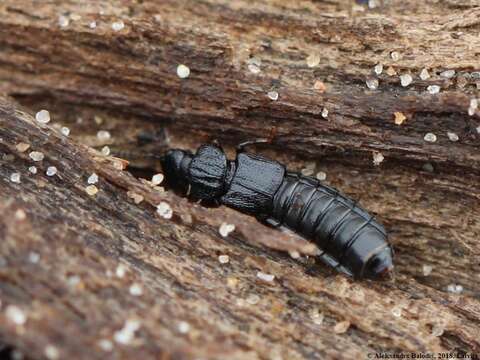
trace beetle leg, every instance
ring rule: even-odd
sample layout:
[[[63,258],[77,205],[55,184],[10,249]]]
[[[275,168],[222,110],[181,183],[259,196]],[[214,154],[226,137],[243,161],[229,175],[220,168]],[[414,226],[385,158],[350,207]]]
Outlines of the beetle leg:
[[[214,208],[218,207],[222,205],[221,203],[222,202],[217,199],[211,199],[207,200],[198,200],[196,203],[201,205],[202,206],[210,208]]]
[[[217,147],[223,151],[224,151],[219,140],[215,138],[215,139],[210,140],[209,143]]]
[[[344,274],[349,276],[353,276],[353,274],[348,269],[343,266],[336,260],[325,252],[320,253],[322,254],[317,255],[317,258],[321,260],[324,263],[333,268],[337,271]]]
[[[251,145],[262,143],[272,143],[274,138],[275,138],[277,132],[277,128],[273,127],[271,127],[269,136],[266,138],[258,138],[246,141],[239,144],[238,144],[236,148],[238,154],[245,151],[245,147]]]
[[[273,218],[264,217],[260,217],[256,219],[258,220],[258,221],[267,226],[274,228],[280,228],[282,225],[283,224],[279,221]]]
[[[214,207],[220,207],[222,204],[220,200],[218,199],[213,199],[212,202],[211,206]]]

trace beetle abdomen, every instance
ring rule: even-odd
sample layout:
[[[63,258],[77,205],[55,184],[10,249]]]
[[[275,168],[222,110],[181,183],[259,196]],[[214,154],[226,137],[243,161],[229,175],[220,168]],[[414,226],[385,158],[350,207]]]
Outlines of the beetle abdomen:
[[[385,229],[374,218],[348,198],[342,195],[335,189],[322,184],[314,178],[287,172],[283,164],[254,154],[238,153],[235,161],[227,160],[224,151],[216,145],[202,145],[195,154],[177,149],[169,150],[161,159],[167,185],[193,200],[225,205],[245,213],[256,216],[259,220],[275,226],[284,225],[314,242],[322,249],[322,253],[318,255],[321,260],[341,271],[359,278],[363,277],[376,278],[388,273],[393,267],[393,251],[387,240]]]
[[[379,264],[377,260],[373,266],[371,261],[383,252],[391,252],[385,230],[374,218],[348,198],[340,194],[337,190],[321,184],[318,180],[295,173],[288,173],[274,198],[272,217],[280,223],[297,232],[316,243],[322,250],[332,258],[333,265],[336,262],[346,268],[356,276],[361,277],[365,276],[368,271],[379,271],[386,267],[390,268],[392,263]],[[382,268],[370,269],[369,268],[378,266]],[[390,258],[392,256],[380,256]]]

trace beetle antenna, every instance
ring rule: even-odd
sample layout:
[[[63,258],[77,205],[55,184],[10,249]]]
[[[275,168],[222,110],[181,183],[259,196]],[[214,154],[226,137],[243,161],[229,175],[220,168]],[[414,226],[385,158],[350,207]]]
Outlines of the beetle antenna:
[[[246,141],[239,144],[238,144],[236,148],[237,152],[244,152],[246,147],[248,146],[257,144],[262,143],[273,143],[273,141],[276,135],[277,131],[276,127],[271,127],[269,135],[267,138],[258,138]]]
[[[243,142],[237,145],[236,149],[238,153],[243,152],[244,152],[246,147],[252,145],[262,143],[269,143],[270,141],[269,139],[265,138],[256,138],[258,139],[254,139]]]
[[[145,152],[125,151],[117,151],[113,150],[112,152],[114,156],[119,157],[132,158],[130,157],[139,158],[146,158],[162,160],[165,158],[165,153],[159,153],[161,154],[155,153]]]

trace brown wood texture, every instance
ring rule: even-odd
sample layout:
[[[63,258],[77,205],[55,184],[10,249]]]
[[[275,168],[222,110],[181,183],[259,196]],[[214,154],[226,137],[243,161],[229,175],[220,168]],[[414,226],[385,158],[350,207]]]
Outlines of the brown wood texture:
[[[100,358],[249,359],[364,358],[371,352],[479,352],[480,296],[480,204],[479,110],[468,115],[470,99],[479,98],[480,76],[479,1],[386,1],[375,9],[353,5],[352,1],[272,1],[255,3],[247,1],[50,1],[4,0],[0,5],[0,92],[14,99],[0,100],[0,301],[0,341],[32,358]],[[116,156],[130,160],[131,169],[158,169],[156,162],[140,155],[177,146],[191,148],[211,139],[218,139],[233,157],[232,146],[242,140],[273,135],[272,144],[254,149],[287,164],[292,169],[300,170],[312,162],[328,176],[326,181],[356,199],[385,223],[396,251],[394,279],[386,282],[353,281],[312,262],[316,249],[302,238],[268,229],[234,210],[205,208],[153,187],[120,169],[123,162],[91,149],[109,145]],[[129,318],[138,321],[138,329],[129,343],[119,344],[117,335]],[[156,215],[155,208],[162,200],[172,205],[174,215],[171,221]],[[39,125],[30,115],[47,108],[53,116],[49,125]],[[98,193],[90,196],[85,190],[91,172],[99,174]],[[222,222],[236,224],[236,230],[224,239],[217,230]],[[190,77],[181,80],[175,72],[179,63],[190,67]],[[45,159],[35,164],[28,154],[33,150],[45,153]],[[272,283],[258,279],[257,270],[276,276]],[[401,112],[407,118],[400,126],[394,123],[394,112]],[[386,157],[379,166],[373,166],[372,157],[377,152]],[[101,141],[95,134],[108,129],[113,138]],[[378,90],[367,88],[366,79],[379,79]],[[401,74],[411,74],[413,83],[402,87]],[[127,195],[128,191],[144,196],[138,205]],[[138,135],[152,134],[152,143],[138,142]],[[69,138],[58,132],[62,124],[72,129]],[[51,177],[46,175],[47,166],[56,166],[58,173]],[[123,20],[124,28],[115,32],[111,23]],[[439,94],[429,94],[427,86],[440,85]],[[431,77],[422,81],[418,74],[426,67]],[[437,135],[434,143],[423,140],[427,132]],[[229,264],[220,264],[218,255],[230,255]],[[123,277],[116,276],[119,264],[128,269]],[[384,66],[380,76],[372,71],[376,63]],[[21,173],[20,183],[10,181],[13,173]],[[448,291],[459,285],[464,289],[459,295]],[[266,95],[273,90],[280,94],[276,101]],[[307,66],[315,53],[319,58],[318,64]],[[447,70],[456,70],[450,79],[440,74]],[[68,19],[68,26],[59,26],[59,16]],[[132,284],[142,287],[143,293],[136,296]],[[259,65],[259,73],[248,69],[252,62]],[[39,168],[35,176],[27,170],[33,164]],[[455,133],[460,140],[452,142],[446,133]],[[319,80],[326,86],[324,91],[313,85]],[[301,254],[300,259],[292,259],[287,252]],[[167,141],[162,140],[161,129],[167,132]],[[26,316],[25,323],[12,306]],[[31,145],[23,153],[21,143]]]

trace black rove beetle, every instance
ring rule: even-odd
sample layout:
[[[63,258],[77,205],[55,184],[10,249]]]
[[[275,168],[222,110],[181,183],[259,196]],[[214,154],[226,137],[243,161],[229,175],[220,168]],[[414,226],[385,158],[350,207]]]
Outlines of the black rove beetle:
[[[340,271],[357,278],[366,278],[377,279],[389,273],[393,268],[393,249],[387,241],[386,230],[372,216],[350,199],[341,194],[335,189],[325,185],[315,178],[287,171],[284,165],[257,155],[243,152],[244,147],[254,142],[247,142],[239,145],[236,160],[228,160],[222,148],[213,144],[200,145],[195,155],[188,151],[177,149],[170,150],[160,158],[167,185],[192,200],[198,200],[231,207],[244,213],[255,216],[259,221],[274,227],[286,227],[313,241],[323,251],[319,256],[321,260]]]

